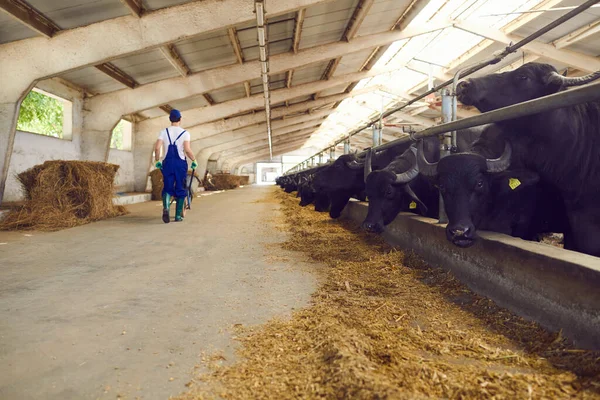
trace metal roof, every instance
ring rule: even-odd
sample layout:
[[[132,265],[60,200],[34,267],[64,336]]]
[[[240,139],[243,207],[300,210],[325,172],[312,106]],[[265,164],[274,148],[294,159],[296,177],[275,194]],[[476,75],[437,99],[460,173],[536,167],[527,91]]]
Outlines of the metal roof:
[[[484,40],[483,34],[452,27],[382,46],[379,51],[374,47],[347,53],[336,59],[309,62],[291,71],[270,74],[270,91],[277,92],[366,70],[395,66],[401,69],[357,82],[346,82],[308,95],[304,93],[270,106],[275,110],[342,93],[363,93],[335,102],[337,108],[316,131],[305,146],[321,146],[347,133],[360,123],[376,116],[380,110],[405,101],[403,96],[423,93],[432,84],[440,83],[464,66],[486,58],[504,48],[507,44]],[[379,34],[398,27],[418,27],[431,21],[450,19],[475,23],[495,32],[501,31],[523,37],[570,10],[566,9],[530,13],[532,9],[543,3],[542,9],[573,7],[581,4],[581,0],[361,0],[334,0],[324,2],[301,11],[271,17],[267,14],[268,56],[294,52],[295,40],[300,58],[303,50],[332,43]],[[170,50],[179,57],[184,67],[192,74],[256,60],[259,56],[255,14],[248,16],[247,22],[170,43]],[[90,96],[124,90],[162,80],[180,77],[182,73],[173,67],[163,48],[152,48],[112,60],[110,66],[120,77],[110,76],[93,65],[63,73],[59,77],[86,90]],[[120,0],[26,0],[32,7],[61,29],[69,29],[132,14],[131,10]],[[600,56],[600,7],[592,8],[541,37],[538,41],[556,46],[573,55]],[[254,79],[170,102],[169,106],[185,110],[205,107],[264,93],[258,69]],[[41,35],[7,13],[0,13],[0,52],[3,44]],[[534,59],[553,64],[559,71],[569,67],[564,61],[536,56],[527,48],[478,73],[482,74],[519,66],[522,61]],[[143,10],[150,11],[181,5],[190,1],[170,0],[142,0]],[[407,110],[425,118],[436,119],[440,112],[423,106],[433,105],[434,99]],[[167,115],[160,107],[137,112],[139,118],[155,118]],[[587,26],[590,30],[579,40],[555,42]],[[370,93],[356,92],[379,84],[383,89]],[[242,115],[253,111],[245,109],[235,115]],[[319,106],[323,108],[333,107],[333,103]],[[401,123],[401,118],[394,117],[389,119]],[[582,74],[570,68],[569,73]]]

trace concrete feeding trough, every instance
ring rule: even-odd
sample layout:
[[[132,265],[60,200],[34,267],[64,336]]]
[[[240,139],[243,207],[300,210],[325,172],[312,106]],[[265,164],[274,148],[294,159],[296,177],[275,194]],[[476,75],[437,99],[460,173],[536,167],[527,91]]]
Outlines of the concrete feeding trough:
[[[445,226],[432,219],[402,212],[386,229],[383,236],[389,243],[413,251],[431,265],[449,270],[474,291],[491,299],[501,306],[509,309],[525,318],[534,320],[550,330],[562,330],[564,335],[572,340],[579,346],[591,349],[600,349],[600,259],[595,257],[535,242],[528,241],[493,232],[479,232],[479,239],[474,246],[464,249],[455,246],[446,239]],[[368,204],[352,200],[342,214],[360,224],[368,212]]]

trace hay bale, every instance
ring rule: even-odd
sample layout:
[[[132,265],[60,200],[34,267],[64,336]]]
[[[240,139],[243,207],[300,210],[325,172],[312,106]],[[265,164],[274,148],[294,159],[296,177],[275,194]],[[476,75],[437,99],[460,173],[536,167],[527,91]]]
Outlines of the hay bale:
[[[119,166],[112,164],[97,162],[69,161],[49,161],[18,174],[18,179],[22,186],[26,199],[22,207],[11,211],[0,223],[0,230],[26,230],[33,229],[37,230],[54,231],[87,223],[126,214],[125,208],[121,206],[114,206],[112,202],[113,196],[113,182]]]
[[[206,190],[229,190],[234,189],[240,186],[242,181],[241,176],[229,174],[216,174],[212,176],[212,183],[215,185],[205,185]]]
[[[161,170],[155,169],[149,174],[151,179],[152,191],[152,195],[151,200],[162,200],[162,191],[164,186],[163,177]]]

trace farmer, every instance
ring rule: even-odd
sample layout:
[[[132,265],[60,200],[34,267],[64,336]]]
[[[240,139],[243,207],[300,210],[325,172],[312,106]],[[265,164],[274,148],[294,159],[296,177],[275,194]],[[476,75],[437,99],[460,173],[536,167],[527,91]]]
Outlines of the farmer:
[[[176,208],[175,222],[183,221],[184,205],[184,201],[187,196],[186,180],[188,167],[185,154],[192,160],[192,170],[198,166],[190,145],[190,134],[181,127],[181,114],[179,110],[173,109],[170,113],[171,126],[161,131],[155,145],[155,153],[156,168],[161,169],[163,176],[164,186],[162,194],[163,208],[163,214],[162,218],[164,223],[170,223],[169,209],[172,197],[177,197]],[[160,150],[162,146],[164,150],[162,154],[166,154],[162,162],[160,160]]]

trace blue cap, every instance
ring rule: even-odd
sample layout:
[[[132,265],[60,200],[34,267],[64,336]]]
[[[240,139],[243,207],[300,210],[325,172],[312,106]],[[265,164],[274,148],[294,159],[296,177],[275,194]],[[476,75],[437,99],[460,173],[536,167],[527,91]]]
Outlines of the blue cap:
[[[181,113],[180,111],[176,109],[172,109],[170,112],[170,114],[169,118],[171,122],[178,122],[181,118]]]

